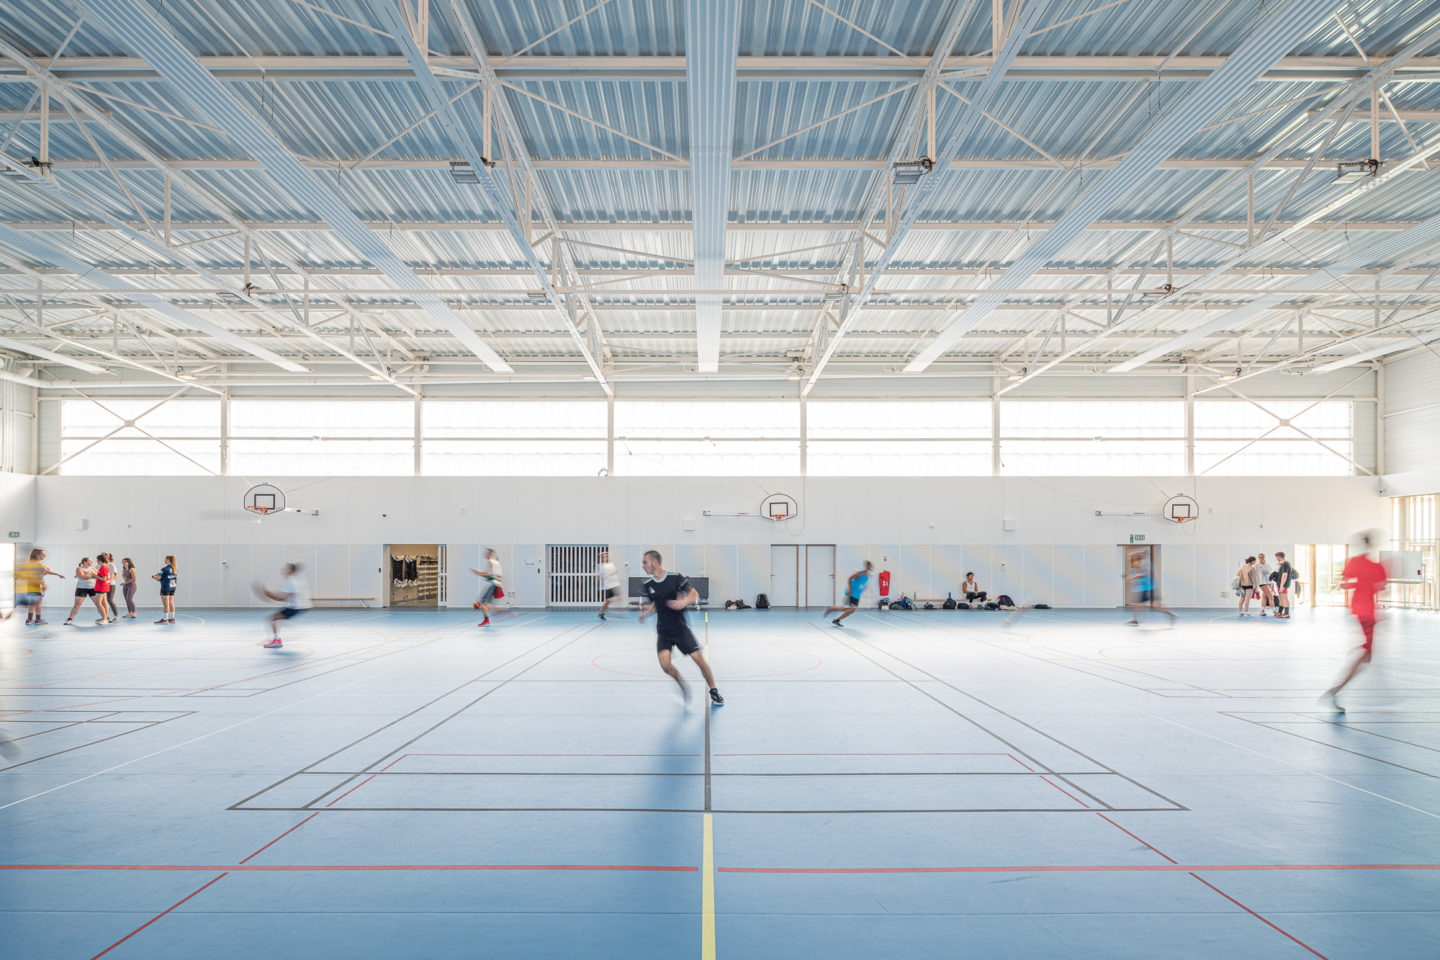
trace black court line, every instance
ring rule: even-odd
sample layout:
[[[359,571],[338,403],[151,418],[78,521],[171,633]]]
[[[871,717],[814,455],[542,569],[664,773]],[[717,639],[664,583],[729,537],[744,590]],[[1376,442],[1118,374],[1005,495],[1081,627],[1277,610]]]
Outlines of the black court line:
[[[298,770],[276,781],[225,809],[232,810],[242,809],[242,805],[272,789],[280,786],[296,776],[311,771],[313,767],[326,761],[341,753],[358,745],[367,739],[424,710],[433,704],[453,694],[520,659],[558,639],[572,628],[567,628],[558,634],[546,638],[536,645],[434,697],[402,715],[378,727]],[[442,637],[427,641],[425,645],[447,639]],[[277,809],[303,809],[299,808],[272,808]],[[405,648],[411,651],[416,647]]]
[[[820,809],[716,809],[709,811],[702,808],[559,807],[323,807],[319,808],[286,806],[282,807],[237,807],[227,808],[243,812],[339,813],[397,812],[402,813],[540,813],[575,812],[598,813],[724,814],[747,815],[798,815],[953,814],[1059,813],[1093,815],[1097,813],[1160,812],[1175,812],[1173,807],[1111,807],[1103,810],[1073,806],[1054,808],[1027,807],[987,808],[948,808]]]
[[[858,635],[854,638],[880,654],[891,658],[913,670],[1046,738],[1087,761],[1172,805],[1174,810],[1185,811],[1187,807],[1092,757],[1055,736],[976,696]],[[1041,766],[1046,766],[965,714],[926,691],[913,682],[906,680],[907,684],[1001,742],[1011,746],[1016,752],[1033,760]],[[898,675],[862,652],[841,642],[841,645],[893,675]],[[1070,781],[1046,768],[1046,772],[1053,774],[1079,792],[1088,793]]]
[[[1000,651],[1020,655],[1044,663],[1059,666],[1102,680],[1131,688],[1141,692],[1156,693],[1153,689],[1081,668],[1065,661],[1077,660],[1095,666],[1100,666],[1195,690],[1219,698],[1225,698],[1230,695],[1215,689],[1123,666],[1119,661],[1098,661],[1093,658],[1079,655],[1063,654],[1050,648],[1042,648],[1058,655],[1052,658],[1043,657],[1016,648],[976,637],[976,642]]]
[[[226,808],[231,810],[238,809],[243,804],[261,795],[269,790],[273,789],[287,782],[294,777],[298,775],[309,771],[316,765],[324,762],[345,751],[357,746],[366,740],[393,726],[436,703],[474,683],[481,682],[491,674],[503,669],[513,663],[541,649],[546,645],[552,643],[561,638],[572,630],[579,626],[578,624],[563,629],[557,634],[547,637],[537,644],[519,653],[505,661],[493,667],[487,669],[481,673],[440,694],[408,712],[380,726],[345,745],[318,759],[307,765],[302,769],[284,777],[252,795]],[[436,638],[435,640],[427,641],[427,644],[439,641],[447,638]],[[407,741],[406,746],[414,742],[413,738],[411,741]],[[557,651],[570,644],[568,643],[557,649]],[[316,802],[322,798],[317,798],[310,803]],[[487,692],[493,692],[493,689],[498,689],[498,686]],[[385,754],[386,758],[391,754]],[[569,643],[574,643],[573,639]],[[329,793],[333,791],[327,791]]]
[[[662,772],[640,771],[577,772],[557,771],[374,771],[307,771],[304,775],[348,776],[352,778],[370,773],[374,777],[435,776],[481,777],[493,776],[526,777],[703,777],[708,775],[703,772]],[[1054,771],[976,772],[940,772],[936,771],[908,772],[853,771],[800,773],[780,772],[742,772],[713,773],[714,777],[905,777],[1027,777],[1064,776],[1119,776],[1118,774],[1087,771],[1062,773]]]
[[[1430,773],[1371,755],[1358,750],[1354,750],[1321,740],[1304,736],[1293,731],[1283,729],[1279,726],[1255,721],[1246,720],[1242,717],[1232,714],[1228,715],[1266,730],[1277,732],[1339,751],[1343,752],[1432,779],[1440,780],[1440,775]],[[1343,727],[1344,723],[1335,725]]]
[[[107,721],[111,722],[126,722],[141,724],[134,728],[64,749],[26,759],[0,768],[0,772],[12,770],[36,762],[79,750],[135,733],[187,716],[193,716],[197,711],[174,712],[168,711],[134,711],[146,713],[158,713],[171,712],[172,715],[161,720],[145,721]],[[95,721],[81,721],[73,724],[68,724],[56,729],[65,729],[75,726],[84,725]],[[41,736],[51,730],[27,736]]]
[[[371,769],[394,755],[402,753],[408,747],[435,731],[507,685],[515,678],[511,677],[492,685],[492,687],[399,746],[371,762],[361,773],[350,777],[309,802],[309,807],[341,789],[361,775],[379,773]],[[523,668],[515,677],[520,676],[528,672],[574,644],[590,632],[598,628],[599,623],[592,625],[534,662]],[[552,639],[558,639],[571,630],[575,629],[581,625],[577,623]]]
[[[1431,752],[1440,753],[1440,748],[1428,746],[1411,740],[1390,736],[1366,729],[1362,725],[1368,721],[1350,719],[1348,715],[1343,719],[1333,717],[1307,718],[1303,721],[1290,721],[1290,723],[1318,723],[1341,728],[1354,733],[1358,733],[1414,747]],[[1286,723],[1286,721],[1275,720],[1273,721],[1251,721],[1264,726]],[[1233,715],[1223,711],[1222,715]]]

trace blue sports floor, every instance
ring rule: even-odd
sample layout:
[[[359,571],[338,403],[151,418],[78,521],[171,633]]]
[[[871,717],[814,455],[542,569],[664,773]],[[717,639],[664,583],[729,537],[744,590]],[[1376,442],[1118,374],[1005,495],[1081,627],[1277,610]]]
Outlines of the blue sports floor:
[[[860,613],[837,630],[814,612],[749,611],[698,616],[727,705],[706,707],[694,665],[681,663],[697,694],[688,708],[655,665],[652,624],[568,611],[506,613],[484,631],[463,612],[316,611],[288,626],[284,650],[263,651],[260,612],[183,612],[178,625],[22,629],[12,618],[0,639],[1,725],[18,755],[0,759],[0,951],[6,958],[656,958],[879,957],[1132,958],[1436,958],[1440,942],[1440,617],[1395,613],[1379,627],[1377,664],[1346,694],[1344,716],[1316,704],[1359,634],[1342,610],[1302,610],[1289,624],[1183,610],[1178,628],[1126,628],[1121,612],[1035,612],[1003,629],[1004,614],[977,612]]]

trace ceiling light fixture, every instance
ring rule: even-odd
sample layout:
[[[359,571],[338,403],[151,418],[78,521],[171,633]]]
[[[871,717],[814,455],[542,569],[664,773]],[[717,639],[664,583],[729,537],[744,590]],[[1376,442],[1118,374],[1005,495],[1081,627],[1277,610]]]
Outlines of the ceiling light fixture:
[[[928,157],[922,157],[916,160],[906,161],[897,161],[893,166],[892,180],[895,186],[907,186],[915,184],[925,175],[931,172],[934,167],[934,162]]]
[[[1361,161],[1343,162],[1337,163],[1337,175],[1331,184],[1346,184],[1356,182],[1377,175],[1381,165],[1377,159],[1372,158]]]

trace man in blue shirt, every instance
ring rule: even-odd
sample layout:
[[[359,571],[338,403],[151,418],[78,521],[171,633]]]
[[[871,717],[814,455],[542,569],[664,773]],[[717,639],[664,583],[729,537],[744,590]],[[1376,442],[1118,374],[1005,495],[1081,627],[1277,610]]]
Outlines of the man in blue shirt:
[[[844,604],[826,608],[821,616],[828,616],[835,611],[845,611],[831,621],[834,625],[843,627],[842,621],[856,611],[861,602],[862,595],[870,577],[873,566],[871,561],[866,560],[861,570],[854,573],[848,578],[847,593]]]

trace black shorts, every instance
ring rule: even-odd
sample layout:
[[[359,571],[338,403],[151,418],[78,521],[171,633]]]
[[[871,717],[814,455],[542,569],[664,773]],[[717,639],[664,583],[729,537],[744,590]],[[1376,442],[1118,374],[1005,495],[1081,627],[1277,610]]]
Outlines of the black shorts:
[[[1154,601],[1154,592],[1151,588],[1138,591],[1137,596],[1137,601],[1143,603],[1148,603]]]
[[[167,589],[163,589],[159,592],[162,597],[171,596],[175,596],[175,590],[173,589],[165,590]]]
[[[845,599],[845,606],[858,607],[860,604],[860,598],[855,596],[847,596]]]
[[[619,592],[618,588],[606,588],[603,592],[603,599],[612,599],[619,596]]]
[[[679,649],[682,654],[689,656],[699,651],[700,646],[693,634],[687,627],[682,627],[677,631],[657,635],[657,652],[662,652],[674,647]]]
[[[75,591],[75,597],[92,597],[96,595],[96,592],[94,588],[85,588],[77,587]]]
[[[287,607],[278,611],[278,615],[283,619],[289,620],[305,612],[305,608],[291,608]]]

